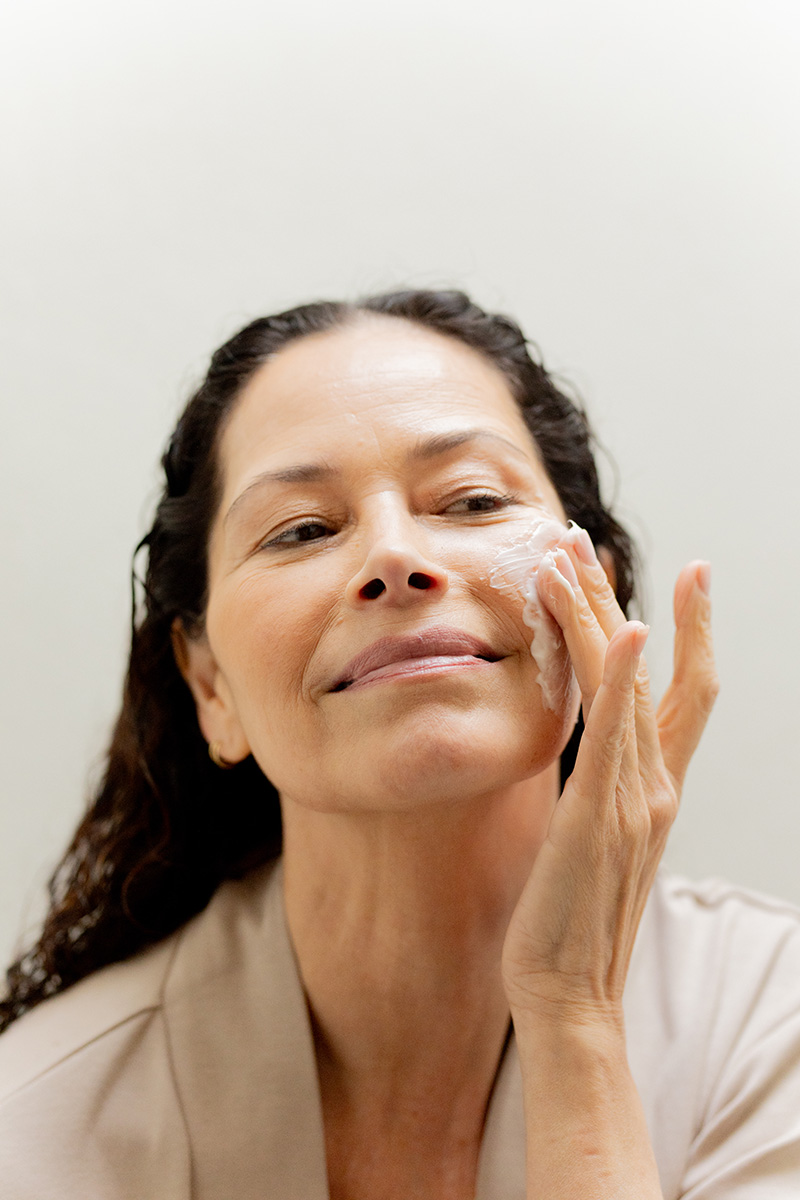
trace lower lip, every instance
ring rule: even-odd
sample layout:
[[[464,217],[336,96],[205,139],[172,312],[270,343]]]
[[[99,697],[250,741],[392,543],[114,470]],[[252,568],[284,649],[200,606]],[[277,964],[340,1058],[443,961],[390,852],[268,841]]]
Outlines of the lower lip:
[[[489,661],[471,656],[436,656],[417,658],[395,662],[369,672],[347,686],[343,691],[350,692],[378,683],[406,678],[411,679],[419,679],[454,671],[462,671],[466,669],[484,668],[494,665]]]

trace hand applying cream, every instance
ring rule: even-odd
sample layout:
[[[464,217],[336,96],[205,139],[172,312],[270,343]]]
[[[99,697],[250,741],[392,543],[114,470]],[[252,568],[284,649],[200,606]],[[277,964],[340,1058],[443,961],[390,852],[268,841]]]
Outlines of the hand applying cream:
[[[567,533],[567,528],[544,509],[526,536],[501,550],[490,574],[490,585],[505,593],[517,593],[523,602],[522,620],[533,632],[530,651],[539,670],[537,681],[542,690],[545,707],[555,711],[563,707],[571,700],[575,681],[573,671],[561,631],[539,600],[537,589],[538,571],[543,561]]]

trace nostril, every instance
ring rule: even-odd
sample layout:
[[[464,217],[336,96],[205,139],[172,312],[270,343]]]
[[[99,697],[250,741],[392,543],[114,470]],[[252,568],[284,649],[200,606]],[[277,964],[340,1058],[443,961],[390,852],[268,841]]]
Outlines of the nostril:
[[[380,579],[375,578],[362,587],[360,594],[364,599],[374,599],[381,595],[385,590],[385,585]]]
[[[434,586],[434,581],[431,576],[421,573],[415,572],[409,575],[408,582],[409,586],[421,590],[426,590]]]

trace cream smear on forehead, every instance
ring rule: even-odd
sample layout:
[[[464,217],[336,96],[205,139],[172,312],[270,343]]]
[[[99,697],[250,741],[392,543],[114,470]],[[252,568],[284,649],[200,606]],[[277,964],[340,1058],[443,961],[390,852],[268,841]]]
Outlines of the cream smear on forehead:
[[[561,630],[540,601],[537,589],[538,568],[567,532],[567,528],[547,512],[542,511],[526,534],[499,552],[489,576],[490,585],[505,593],[517,594],[523,602],[522,619],[534,633],[529,650],[539,670],[537,681],[542,691],[545,706],[554,712],[566,706],[572,695],[575,678]]]

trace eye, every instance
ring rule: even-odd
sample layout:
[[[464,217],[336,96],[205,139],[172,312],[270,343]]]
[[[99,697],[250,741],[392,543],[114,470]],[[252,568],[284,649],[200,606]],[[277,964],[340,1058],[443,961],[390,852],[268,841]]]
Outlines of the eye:
[[[262,543],[262,547],[268,547],[286,545],[294,545],[317,541],[335,532],[330,526],[320,521],[304,521],[285,529],[275,536]]]
[[[517,497],[509,494],[500,494],[492,492],[475,492],[461,497],[444,508],[445,513],[466,514],[494,513],[503,510],[516,502]]]

